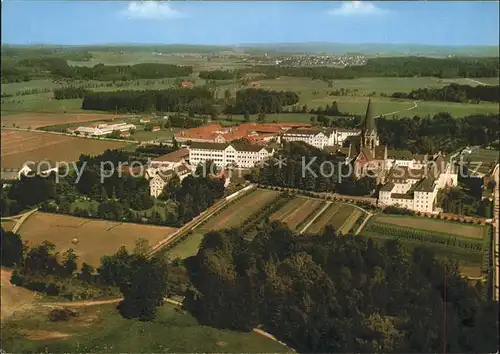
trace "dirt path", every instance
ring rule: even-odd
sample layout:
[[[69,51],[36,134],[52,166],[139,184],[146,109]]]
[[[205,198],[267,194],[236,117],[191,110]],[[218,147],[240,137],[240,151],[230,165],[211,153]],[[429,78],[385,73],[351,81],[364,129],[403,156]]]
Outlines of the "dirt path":
[[[304,227],[300,232],[300,234],[302,234],[313,224],[316,219],[320,217],[323,213],[331,204],[330,200],[329,202],[328,200],[325,205],[323,207]]]
[[[37,297],[35,293],[26,289],[11,284],[10,279],[13,271],[2,268],[0,280],[1,284],[0,288],[1,292],[0,313],[0,318],[2,321],[14,314],[16,312],[22,312],[27,311],[33,308],[36,301],[37,301]]]
[[[465,79],[471,82],[473,82],[480,85],[487,86],[493,86],[493,85],[481,82],[473,79],[467,78]]]
[[[67,301],[69,302],[61,302],[43,303],[39,303],[40,306],[45,307],[77,307],[75,308],[82,307],[95,306],[100,305],[116,303],[120,302],[123,298],[114,298],[116,299],[100,300],[78,301],[73,302]]]
[[[400,113],[400,112],[409,111],[417,108],[418,106],[417,102],[415,101],[413,101],[413,106],[409,108],[401,110],[388,113],[386,113],[379,116],[383,117]]]

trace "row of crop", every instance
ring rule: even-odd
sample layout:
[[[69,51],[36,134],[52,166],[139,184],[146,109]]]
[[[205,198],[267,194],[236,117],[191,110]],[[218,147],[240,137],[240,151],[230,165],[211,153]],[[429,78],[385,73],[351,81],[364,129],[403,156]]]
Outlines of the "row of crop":
[[[247,218],[242,224],[239,228],[245,233],[247,233],[258,226],[264,221],[267,221],[271,215],[280,209],[294,198],[294,196],[288,193],[280,193],[274,200],[267,204],[256,213]]]
[[[312,209],[310,213],[296,226],[296,228],[299,232],[315,217],[320,210],[322,210],[325,205],[325,203],[320,203],[316,208]]]
[[[373,223],[367,226],[366,232],[371,233],[382,234],[393,237],[426,243],[439,244],[444,246],[460,248],[475,252],[483,252],[483,242],[480,240],[465,240],[453,235],[441,233],[424,231],[425,230],[419,230],[384,224]]]

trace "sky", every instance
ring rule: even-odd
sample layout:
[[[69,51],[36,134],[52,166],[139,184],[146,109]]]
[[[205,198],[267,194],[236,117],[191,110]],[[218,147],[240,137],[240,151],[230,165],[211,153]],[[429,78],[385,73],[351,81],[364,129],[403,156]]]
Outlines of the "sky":
[[[118,43],[195,44],[295,43],[312,42],[453,45],[499,45],[499,3],[474,1],[466,2],[444,1],[370,2],[366,1],[330,2],[219,1],[177,2],[141,1],[133,2],[111,1],[82,1],[2,0],[1,32],[2,43],[19,44],[56,44],[73,45]]]

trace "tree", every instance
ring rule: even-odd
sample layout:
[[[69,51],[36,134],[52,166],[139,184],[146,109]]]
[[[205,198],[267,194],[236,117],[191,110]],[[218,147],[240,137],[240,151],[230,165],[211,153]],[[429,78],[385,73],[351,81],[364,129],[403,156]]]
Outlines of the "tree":
[[[250,115],[248,111],[245,111],[244,113],[244,117],[243,117],[245,122],[249,122],[250,120]]]
[[[135,242],[134,252],[133,253],[138,255],[145,256],[151,249],[151,247],[148,240],[143,238],[137,238]]]
[[[1,266],[12,267],[17,264],[20,265],[22,261],[25,248],[22,242],[20,235],[16,233],[10,231],[6,231],[2,228],[0,228],[0,239],[1,261]]]
[[[84,262],[82,265],[81,271],[79,275],[79,277],[82,281],[90,283],[91,282],[94,280],[94,276],[95,271],[94,267]]]
[[[131,263],[129,281],[120,284],[119,286],[124,298],[118,307],[120,313],[127,318],[136,318],[143,321],[148,321],[154,319],[156,314],[157,308],[162,305],[170,287],[168,281],[168,268],[166,262],[163,258],[154,258],[150,260],[143,257],[137,257]]]
[[[265,113],[261,112],[258,114],[257,121],[260,122],[264,122],[266,117]]]
[[[69,277],[73,275],[74,271],[76,271],[77,267],[77,261],[78,257],[74,252],[74,250],[70,248],[63,254],[63,258],[62,269],[64,275]]]

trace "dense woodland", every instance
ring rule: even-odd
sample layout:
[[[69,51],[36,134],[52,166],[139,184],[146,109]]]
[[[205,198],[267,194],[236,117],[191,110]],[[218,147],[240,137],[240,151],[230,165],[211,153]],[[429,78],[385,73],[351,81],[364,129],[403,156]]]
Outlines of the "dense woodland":
[[[82,87],[69,86],[65,86],[57,89],[54,89],[54,98],[58,100],[65,99],[71,99],[82,98],[86,95],[90,93],[91,93],[91,91]]]
[[[418,100],[440,101],[459,102],[469,102],[478,103],[482,101],[500,102],[500,86],[485,86],[483,85],[475,86],[451,84],[440,88],[424,88],[410,91],[410,93],[396,92],[392,94],[392,98],[402,98]]]
[[[206,234],[197,255],[187,261],[193,288],[188,290],[184,304],[204,325],[249,331],[259,325],[300,352],[360,352],[364,353],[383,352],[405,353],[412,352],[494,352],[498,342],[497,303],[485,300],[485,290],[480,282],[473,286],[460,276],[458,265],[451,261],[438,261],[429,249],[418,247],[408,254],[397,240],[392,240],[379,247],[370,239],[366,242],[361,238],[338,237],[331,228],[320,235],[296,237],[290,230],[275,222],[261,229],[250,243],[245,239],[245,235],[237,229]]]
[[[476,115],[459,118],[453,117],[447,113],[441,113],[431,117],[420,118],[420,117],[393,119],[383,117],[375,119],[381,144],[387,144],[389,148],[404,149],[408,149],[413,152],[422,153],[435,153],[441,151],[444,153],[448,153],[465,146],[474,146],[478,145],[484,147],[497,140],[500,133],[500,116],[496,115]]]
[[[226,106],[225,112],[235,114],[246,114],[269,113],[278,113],[282,111],[284,106],[288,106],[296,104],[300,98],[297,93],[290,91],[270,91],[262,89],[248,88],[249,89],[239,90],[236,95],[234,104]]]
[[[194,111],[194,113],[206,114],[211,109],[213,109],[213,92],[205,88],[175,88],[159,90],[126,90],[110,92],[96,92],[85,95],[82,104],[82,109],[89,110],[113,111],[124,112],[150,112],[154,111],[177,112]]]

